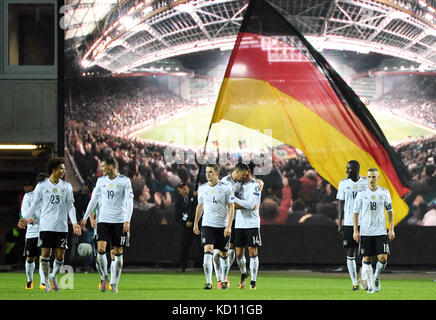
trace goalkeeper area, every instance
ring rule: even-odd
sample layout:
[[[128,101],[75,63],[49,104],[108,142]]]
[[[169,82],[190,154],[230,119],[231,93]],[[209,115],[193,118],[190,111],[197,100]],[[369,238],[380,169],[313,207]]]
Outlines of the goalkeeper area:
[[[204,145],[213,111],[213,107],[201,109],[189,112],[180,117],[166,120],[159,123],[152,127],[137,131],[129,136],[149,141],[159,143],[168,143],[197,148],[202,148]],[[210,147],[214,141],[218,141],[221,149],[228,150],[240,150],[240,141],[245,141],[244,149],[255,150],[266,150],[266,148],[282,144],[281,142],[268,136],[268,132],[264,132],[256,131],[226,120],[224,120],[219,123],[213,125],[210,134],[207,147]],[[379,110],[370,110],[373,116],[383,131],[390,144],[394,145],[404,141],[435,135],[436,131],[406,119],[395,116],[391,113]]]
[[[357,291],[352,291],[351,284],[348,273],[344,272],[314,272],[307,270],[269,271],[259,271],[256,290],[249,290],[249,278],[245,288],[239,290],[238,285],[240,274],[237,270],[232,270],[229,275],[230,286],[229,290],[217,290],[215,278],[212,290],[204,290],[204,275],[201,269],[195,269],[182,273],[165,270],[153,270],[139,272],[127,268],[123,273],[119,286],[119,292],[100,292],[98,288],[99,276],[96,272],[86,273],[72,273],[68,279],[68,273],[57,275],[61,290],[57,292],[53,291],[46,293],[39,289],[39,275],[35,271],[34,282],[34,289],[25,291],[26,276],[24,272],[18,272],[0,273],[0,300],[435,300],[436,284],[433,280],[436,274],[431,272],[385,272],[381,278],[381,291],[369,294],[361,288]]]

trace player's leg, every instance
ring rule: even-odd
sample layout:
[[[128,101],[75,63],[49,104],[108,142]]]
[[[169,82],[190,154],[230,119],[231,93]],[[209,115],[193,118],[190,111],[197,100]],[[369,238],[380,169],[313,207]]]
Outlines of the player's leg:
[[[116,279],[115,274],[115,260],[114,249],[113,249],[109,252],[110,254],[111,262],[109,267],[111,276],[110,277],[110,282],[109,289],[111,290],[113,289],[111,284],[115,283]]]
[[[220,289],[221,289],[222,281],[221,271],[220,260],[219,250],[218,249],[214,249],[213,254],[213,267],[214,267],[217,284],[217,288]]]
[[[377,251],[377,256],[378,260],[376,265],[376,269],[374,275],[375,291],[378,292],[381,290],[380,280],[380,276],[383,271],[384,271],[387,264],[388,256],[390,253],[388,238],[387,236],[379,236],[381,237],[377,237],[377,245],[376,243]]]
[[[213,255],[215,243],[216,232],[215,228],[205,226],[201,228],[201,243],[203,247],[203,270],[205,275],[206,281],[206,285],[205,283],[204,289],[208,290],[212,289],[212,284],[213,262]]]
[[[46,285],[44,291],[47,292],[51,291],[50,281],[48,279],[50,271],[50,263],[51,249],[55,246],[55,242],[53,240],[53,236],[52,232],[46,231],[42,231],[40,232],[41,250],[41,255],[40,266],[44,275],[44,279],[46,280],[45,285]]]
[[[214,245],[212,244],[205,244],[204,247],[203,268],[206,280],[206,285],[205,283],[204,289],[212,289],[212,277],[213,261],[212,263],[213,257]]]
[[[108,269],[107,271],[108,265],[107,256],[106,254],[107,242],[111,240],[110,234],[111,232],[109,224],[105,223],[97,223],[97,253],[96,262],[98,266],[98,270],[101,278],[99,287],[102,292],[106,291],[109,282],[108,275]]]
[[[112,291],[116,293],[118,290],[118,285],[120,278],[123,266],[123,258],[124,246],[126,242],[127,234],[123,232],[123,223],[116,223],[118,224],[113,224],[112,229],[112,243],[114,247],[114,271],[115,273],[114,282],[111,282]]]
[[[35,263],[36,257],[31,257],[27,256],[26,259],[25,264],[25,268],[27,279],[26,285],[25,289],[33,289],[33,276],[35,268]]]
[[[52,273],[49,274],[48,279],[52,288],[56,291],[60,291],[60,288],[57,281],[57,275],[62,267],[64,262],[65,250],[66,249],[62,248],[57,247],[53,249],[53,254],[55,258],[53,264],[53,268]]]
[[[358,290],[359,286],[358,285],[357,274],[356,257],[357,257],[355,248],[358,247],[358,243],[353,239],[353,227],[349,226],[344,226],[343,239],[343,247],[346,248],[346,263],[350,278],[352,282],[353,290],[354,291]]]
[[[256,289],[256,282],[259,266],[258,247],[249,247],[250,269],[250,280],[251,278],[250,285],[250,289]]]
[[[236,260],[239,267],[241,273],[241,277],[240,281],[238,285],[238,288],[242,289],[245,285],[245,280],[247,275],[248,275],[246,266],[245,249],[246,248],[242,247],[237,246],[235,251],[236,253]]]
[[[216,240],[215,248],[219,249],[222,280],[222,289],[227,289],[229,288],[228,281],[228,276],[230,268],[230,264],[228,252],[229,250],[229,243],[230,237],[224,237],[224,228],[219,228],[221,229],[217,229]]]

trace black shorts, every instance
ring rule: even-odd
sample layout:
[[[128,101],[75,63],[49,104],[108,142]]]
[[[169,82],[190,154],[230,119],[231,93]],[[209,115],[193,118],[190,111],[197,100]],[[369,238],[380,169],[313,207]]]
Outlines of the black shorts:
[[[224,252],[227,252],[229,248],[229,243],[230,237],[224,237],[224,232],[225,228],[218,228],[206,226],[202,226],[201,231],[201,242],[202,246],[207,245],[213,245],[215,250],[216,249],[217,249]]]
[[[127,233],[123,233],[123,223],[97,223],[97,241],[104,241],[109,242],[115,247],[123,247],[126,245],[127,237]]]
[[[262,244],[260,232],[260,228],[252,228],[242,229],[237,228],[239,229],[235,229],[235,242],[234,242],[236,247],[258,247],[262,246]]]
[[[36,257],[40,256],[39,239],[40,238],[36,237],[34,238],[26,238],[25,241],[25,245],[24,249],[23,256],[28,257]]]
[[[381,235],[377,236],[360,236],[360,247],[359,251],[360,255],[365,256],[373,256],[381,254],[390,254],[389,241],[387,235]]]
[[[343,237],[342,246],[345,248],[357,248],[359,245],[360,244],[353,239],[353,235],[354,227],[352,226],[344,226],[343,229]]]
[[[40,246],[42,248],[53,248],[68,249],[67,243],[68,233],[69,232],[64,232],[44,231],[40,231],[40,235],[39,235],[41,243]]]

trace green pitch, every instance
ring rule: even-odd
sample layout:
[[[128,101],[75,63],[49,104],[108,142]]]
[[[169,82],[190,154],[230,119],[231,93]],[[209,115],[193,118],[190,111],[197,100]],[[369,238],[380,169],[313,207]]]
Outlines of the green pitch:
[[[156,142],[172,143],[180,145],[199,147],[204,147],[204,144],[213,112],[213,108],[205,108],[207,109],[193,111],[178,119],[169,120],[168,122],[147,130],[138,132],[133,136],[143,139]],[[273,145],[283,144],[279,141],[260,133],[229,121],[225,120],[213,125],[210,133],[208,147],[212,146],[211,142],[218,140],[222,149],[239,149],[238,140],[246,140],[246,145],[245,149],[266,150],[266,146],[275,146]],[[382,112],[373,112],[373,115],[390,143],[395,143],[413,138],[425,137],[435,135],[436,133],[407,121]]]
[[[153,271],[140,273],[122,272],[118,293],[113,293],[109,291],[101,293],[98,289],[99,277],[97,273],[75,273],[73,281],[62,279],[67,274],[58,274],[58,281],[74,288],[62,289],[58,292],[53,291],[45,293],[38,288],[39,274],[35,273],[35,285],[33,290],[24,290],[25,282],[25,273],[0,273],[0,300],[147,300],[432,300],[436,299],[436,283],[428,276],[422,277],[411,275],[407,276],[388,274],[381,278],[381,291],[373,294],[368,294],[362,289],[356,292],[351,291],[351,282],[347,273],[333,274],[323,274],[276,272],[259,272],[256,290],[245,289],[238,289],[239,272],[231,270],[230,277],[231,288],[227,290],[218,290],[215,286],[211,291],[203,289],[205,279],[202,270],[179,273],[167,271]]]

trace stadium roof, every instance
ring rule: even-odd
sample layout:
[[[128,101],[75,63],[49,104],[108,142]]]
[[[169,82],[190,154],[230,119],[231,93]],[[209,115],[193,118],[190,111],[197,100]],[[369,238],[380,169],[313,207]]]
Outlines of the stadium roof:
[[[66,38],[73,40],[91,33],[94,37],[82,57],[81,64],[84,69],[96,65],[115,73],[127,72],[139,66],[160,60],[184,54],[218,48],[222,50],[232,49],[248,2],[247,0],[82,0],[69,0],[67,4],[75,3],[72,7],[72,21],[82,23],[71,24],[66,33]],[[436,69],[436,24],[435,1],[390,0],[268,0],[319,50],[328,49],[357,51],[363,53],[375,52],[417,62],[424,69]]]

